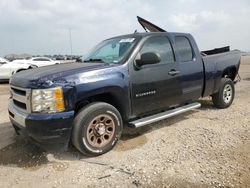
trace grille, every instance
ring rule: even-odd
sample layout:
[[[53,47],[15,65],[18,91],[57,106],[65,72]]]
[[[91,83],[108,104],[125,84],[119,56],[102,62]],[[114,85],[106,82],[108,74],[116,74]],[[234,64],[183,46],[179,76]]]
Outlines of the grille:
[[[14,104],[20,108],[27,110],[26,104],[18,101],[14,99],[13,100]]]
[[[24,96],[26,96],[26,91],[25,90],[15,89],[17,88],[12,88],[13,91],[17,94]]]
[[[15,106],[22,110],[27,112],[31,112],[30,98],[31,94],[31,89],[16,87],[18,86],[11,86],[11,88],[10,90],[12,99]]]
[[[9,111],[9,115],[13,118],[15,117],[13,113]]]

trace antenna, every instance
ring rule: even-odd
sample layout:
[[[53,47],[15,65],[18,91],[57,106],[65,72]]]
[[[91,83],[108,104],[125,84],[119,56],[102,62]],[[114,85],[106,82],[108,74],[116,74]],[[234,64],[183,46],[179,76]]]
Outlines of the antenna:
[[[72,57],[72,43],[71,32],[71,28],[69,28],[69,35],[70,45],[71,55]]]

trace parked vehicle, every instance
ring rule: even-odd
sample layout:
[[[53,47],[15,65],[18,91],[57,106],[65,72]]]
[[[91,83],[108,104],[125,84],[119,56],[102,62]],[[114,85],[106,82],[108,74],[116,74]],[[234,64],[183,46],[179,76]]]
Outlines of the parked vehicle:
[[[38,67],[41,67],[51,65],[60,64],[60,61],[49,59],[51,58],[45,57],[32,57],[34,58],[26,59],[19,60],[15,60],[12,62],[19,63],[25,63],[34,65]]]
[[[41,67],[51,65],[60,64],[60,61],[55,61],[49,58],[43,57],[35,57],[27,60],[28,59],[15,60],[11,62],[7,62],[3,63],[0,67],[0,80],[2,81],[9,80],[12,75],[18,72],[34,68],[39,67]]]
[[[0,57],[0,66],[3,64],[10,62],[6,59],[1,57]]]
[[[200,52],[193,37],[186,33],[170,33],[143,19],[138,17],[140,24],[146,29],[154,32],[138,33],[124,35],[105,40],[99,44],[92,50],[83,63],[64,64],[26,71],[15,74],[10,80],[11,90],[11,96],[9,100],[9,116],[12,124],[18,134],[24,131],[33,141],[46,148],[59,148],[66,149],[71,140],[74,146],[85,155],[92,156],[100,155],[111,150],[120,138],[124,125],[134,128],[140,127],[202,106],[196,101],[201,97],[211,96],[215,106],[219,108],[227,108],[232,104],[235,92],[234,85],[239,70],[241,53],[238,51],[216,50],[208,55],[204,52]]]

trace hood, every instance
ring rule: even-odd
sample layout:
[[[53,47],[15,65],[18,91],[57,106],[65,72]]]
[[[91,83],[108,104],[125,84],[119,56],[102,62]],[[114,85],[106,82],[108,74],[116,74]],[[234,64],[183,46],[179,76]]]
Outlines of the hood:
[[[10,63],[18,65],[19,64],[23,64],[21,65],[25,64],[32,65],[33,64],[31,60],[15,60],[11,62]]]
[[[27,68],[25,65],[29,65],[27,63],[24,65],[24,63],[14,62],[7,62],[7,63],[0,65],[0,67],[5,69],[8,68],[14,69],[23,68]]]
[[[165,30],[161,28],[146,20],[138,16],[137,15],[137,19],[138,21],[144,29],[145,31],[149,30],[147,31],[154,32],[166,32]]]
[[[84,73],[95,70],[98,70],[110,67],[111,65],[106,64],[102,63],[65,63],[67,64],[62,64],[49,66],[38,68],[36,68],[20,72],[13,75],[10,80],[10,84],[21,87],[28,88],[50,87],[51,82],[58,82],[63,83],[67,82],[67,76],[72,76],[76,75],[80,73]]]
[[[13,60],[12,63],[18,63],[16,64],[21,63],[25,63],[31,61],[29,60],[24,59],[21,59],[17,60]]]
[[[9,62],[7,59],[0,57],[0,64]]]

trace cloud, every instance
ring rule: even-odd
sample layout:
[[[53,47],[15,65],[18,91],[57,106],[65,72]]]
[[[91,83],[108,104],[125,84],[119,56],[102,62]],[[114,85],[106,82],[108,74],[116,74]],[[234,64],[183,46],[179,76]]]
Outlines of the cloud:
[[[194,3],[198,0],[177,0],[181,3],[185,3],[183,4],[188,3]]]
[[[187,28],[191,31],[198,30],[196,29],[200,29],[205,25],[213,25],[213,27],[220,25],[220,26],[224,25],[223,26],[230,23],[231,17],[231,16],[227,14],[223,11],[216,12],[214,11],[202,11],[198,13],[184,14],[170,15],[169,20],[175,25],[181,29],[182,29],[186,30]]]
[[[212,0],[208,2],[195,0],[178,0],[175,2],[166,1],[140,0],[131,1],[127,0],[93,0],[91,1],[83,0],[2,0],[0,2],[0,39],[1,43],[0,48],[0,55],[4,55],[10,53],[21,53],[25,52],[35,54],[50,54],[59,53],[66,54],[70,52],[69,37],[69,29],[71,29],[73,45],[73,53],[78,54],[83,54],[94,45],[101,40],[117,35],[131,33],[135,30],[143,31],[135,19],[137,15],[147,19],[169,31],[186,32],[191,32],[198,41],[200,48],[207,48],[219,46],[228,43],[236,48],[241,48],[245,50],[250,50],[249,45],[247,41],[250,37],[250,26],[248,18],[250,17],[250,1],[244,0],[235,1],[231,0],[222,0],[220,1]],[[238,33],[241,33],[239,37]]]

